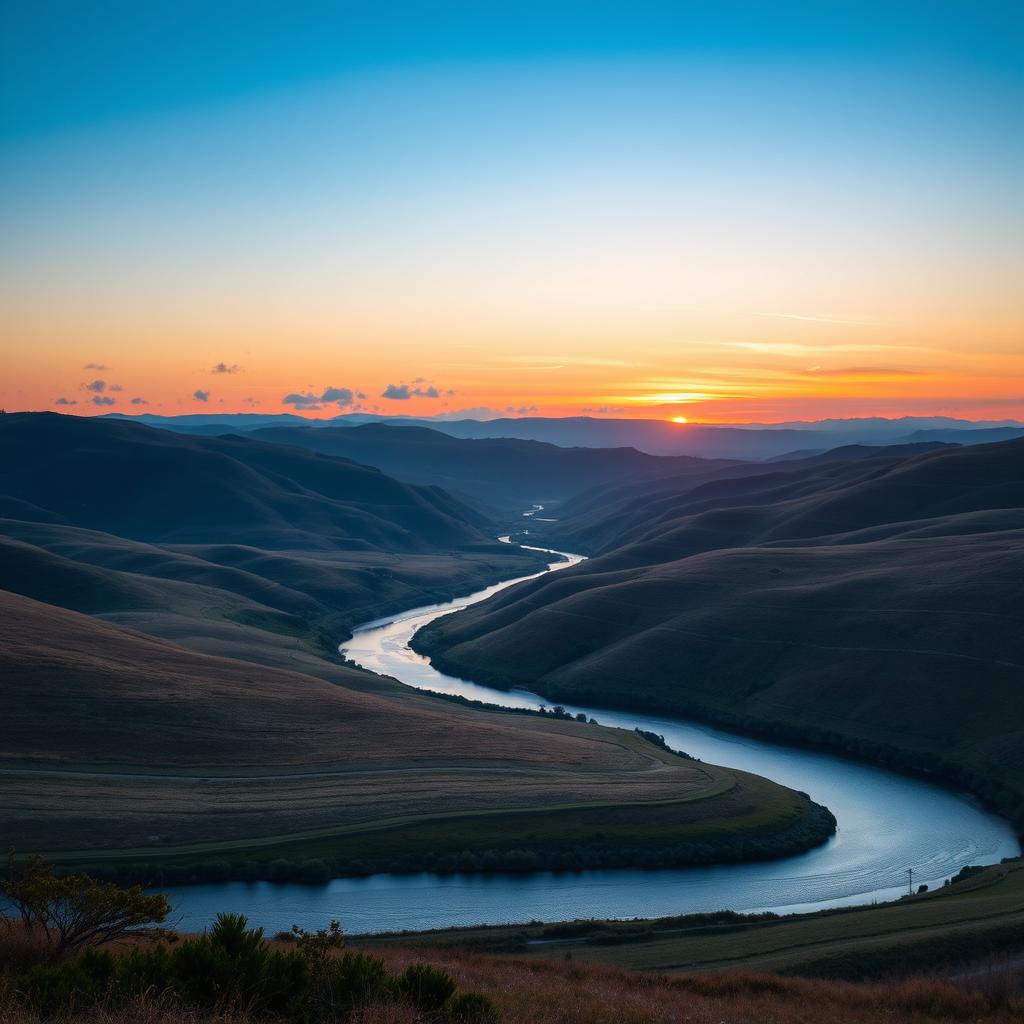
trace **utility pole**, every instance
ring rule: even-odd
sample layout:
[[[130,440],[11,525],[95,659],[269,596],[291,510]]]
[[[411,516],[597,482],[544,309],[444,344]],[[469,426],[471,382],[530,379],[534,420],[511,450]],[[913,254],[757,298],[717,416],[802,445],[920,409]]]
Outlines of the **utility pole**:
[[[913,871],[912,867],[907,869],[908,879],[908,895],[913,895]]]

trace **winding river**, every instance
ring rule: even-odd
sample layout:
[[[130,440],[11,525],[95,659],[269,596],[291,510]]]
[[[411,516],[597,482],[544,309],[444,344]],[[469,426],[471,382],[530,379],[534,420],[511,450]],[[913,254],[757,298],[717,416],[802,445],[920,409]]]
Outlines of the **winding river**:
[[[226,883],[178,888],[171,895],[180,928],[205,928],[220,911],[240,912],[271,932],[297,924],[316,928],[337,917],[349,933],[574,918],[648,917],[717,910],[792,912],[891,899],[907,891],[909,869],[913,870],[913,884],[939,885],[966,864],[990,864],[1022,852],[1010,823],[983,810],[971,799],[917,780],[817,752],[780,746],[676,719],[566,705],[571,713],[583,712],[604,724],[663,733],[669,745],[706,761],[752,771],[809,794],[835,812],[840,830],[826,845],[803,855],[773,862],[653,871],[613,870],[515,875],[384,875],[336,879],[323,886],[264,883]],[[511,707],[538,708],[546,702],[528,691],[499,691],[441,674],[407,645],[415,632],[431,620],[482,600],[531,576],[493,585],[467,597],[363,624],[340,649],[344,657],[374,672],[390,675],[409,686]],[[546,571],[562,570],[582,560],[578,555],[559,555]]]

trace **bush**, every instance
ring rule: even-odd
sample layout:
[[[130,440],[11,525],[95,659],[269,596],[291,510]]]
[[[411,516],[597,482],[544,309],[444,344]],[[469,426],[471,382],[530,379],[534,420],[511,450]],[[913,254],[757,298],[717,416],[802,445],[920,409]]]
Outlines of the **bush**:
[[[452,1024],[495,1024],[498,1020],[498,1013],[492,1002],[486,997],[481,994],[473,992],[464,992],[451,997],[445,1009],[445,1015]]]
[[[8,877],[0,883],[0,894],[12,905],[27,930],[36,930],[44,934],[55,960],[73,954],[85,946],[107,943],[122,936],[131,928],[146,924],[162,922],[171,909],[164,895],[148,895],[138,886],[123,888],[111,883],[99,882],[84,873],[58,877],[52,866],[36,855],[24,865],[17,864],[12,850],[8,858]]]
[[[95,948],[58,964],[38,964],[0,978],[6,992],[41,1016],[69,1017],[100,1006],[111,1012],[140,996],[170,999],[183,1008],[203,1013],[260,1015],[307,1024],[344,1021],[368,1005],[398,999],[423,1013],[461,1024],[490,1024],[496,1017],[487,999],[472,993],[456,995],[456,984],[448,974],[429,965],[410,965],[399,977],[390,976],[382,959],[368,954],[349,952],[338,956],[344,941],[339,923],[313,933],[293,928],[294,948],[282,951],[268,945],[262,929],[249,929],[243,915],[221,914],[208,934],[180,942],[171,949],[162,944],[117,956]]]
[[[456,991],[456,985],[453,979],[445,972],[426,964],[411,964],[397,980],[397,990],[400,997],[422,1011],[432,1013],[440,1010]]]

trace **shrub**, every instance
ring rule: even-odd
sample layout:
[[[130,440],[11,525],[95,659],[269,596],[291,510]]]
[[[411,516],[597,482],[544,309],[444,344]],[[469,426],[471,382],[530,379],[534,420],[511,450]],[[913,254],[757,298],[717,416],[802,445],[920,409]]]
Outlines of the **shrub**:
[[[495,1024],[498,1020],[498,1013],[492,1002],[484,995],[474,992],[465,992],[452,996],[445,1008],[445,1015],[452,1024]]]
[[[439,1011],[456,991],[456,985],[453,979],[445,972],[426,964],[411,964],[397,979],[397,989],[400,997],[422,1011],[430,1013]]]
[[[162,922],[171,909],[164,895],[148,895],[138,886],[123,888],[111,883],[98,882],[85,873],[57,878],[52,867],[36,855],[23,866],[17,865],[12,851],[8,859],[8,876],[0,885],[0,893],[14,906],[26,929],[38,929],[45,935],[55,960],[72,954],[86,946],[106,943],[120,937],[131,928],[146,924]]]

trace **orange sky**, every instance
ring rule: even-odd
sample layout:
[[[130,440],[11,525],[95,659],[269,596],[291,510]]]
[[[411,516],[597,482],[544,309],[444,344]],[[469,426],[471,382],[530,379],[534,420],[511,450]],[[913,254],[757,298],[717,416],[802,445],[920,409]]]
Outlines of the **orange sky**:
[[[1024,418],[1024,147],[1020,145],[1019,83],[998,69],[749,58],[547,59],[395,66],[26,133],[3,141],[0,260],[0,404],[9,409],[53,409],[81,413],[301,412],[316,417],[361,410],[401,415],[604,415],[765,422],[833,416],[943,414],[977,418]]]
[[[993,419],[1024,417],[1024,356],[1016,342],[1017,320],[927,323],[806,308],[800,312],[655,311],[634,317],[610,308],[604,324],[585,329],[568,318],[536,318],[527,326],[458,316],[460,331],[438,329],[414,306],[398,317],[384,310],[355,324],[310,322],[268,303],[257,318],[225,309],[214,326],[182,311],[161,310],[160,319],[121,308],[85,328],[85,316],[70,323],[69,307],[41,310],[5,311],[5,336],[23,339],[8,352],[0,402],[9,409],[54,409],[81,414],[105,413],[295,412],[320,418],[359,410],[399,415],[580,415],[665,418],[678,417],[710,422],[777,421],[835,416],[937,414]],[[319,401],[331,387],[342,397]]]

